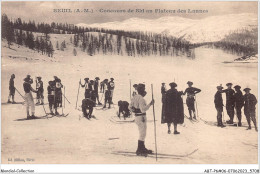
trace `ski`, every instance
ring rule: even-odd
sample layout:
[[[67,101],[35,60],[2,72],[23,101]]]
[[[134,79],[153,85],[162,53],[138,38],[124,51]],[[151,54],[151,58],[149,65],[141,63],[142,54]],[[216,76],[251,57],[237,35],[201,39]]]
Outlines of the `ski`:
[[[179,159],[186,158],[192,155],[199,150],[197,149],[194,150],[190,153],[183,155],[179,155],[167,154],[157,153],[157,158],[174,159]],[[136,155],[136,152],[122,151],[115,151],[113,152],[112,153],[112,154],[119,155],[127,156],[132,157],[132,156],[135,157],[147,157],[156,158],[156,154],[155,153],[149,154],[146,155],[148,156]]]
[[[5,102],[7,103],[1,103],[1,105],[7,105],[18,104],[22,104],[23,106],[24,102],[19,102],[11,103]]]
[[[45,116],[39,116],[41,117],[28,118],[24,118],[13,120],[16,121],[21,121],[32,120],[43,119],[47,119],[47,117]]]

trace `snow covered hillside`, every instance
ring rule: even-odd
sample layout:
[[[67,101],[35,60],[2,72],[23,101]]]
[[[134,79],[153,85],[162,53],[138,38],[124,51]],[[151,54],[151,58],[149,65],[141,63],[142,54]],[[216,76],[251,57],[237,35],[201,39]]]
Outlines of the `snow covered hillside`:
[[[134,31],[148,31],[157,33],[161,33],[178,37],[182,37],[188,41],[192,43],[196,43],[211,42],[219,41],[223,39],[232,32],[239,30],[245,29],[250,30],[257,27],[257,14],[245,13],[243,14],[231,14],[220,16],[213,16],[205,18],[200,20],[196,20],[174,16],[161,17],[155,20],[135,18],[131,18],[121,22],[120,21],[105,23],[86,24],[82,23],[76,25],[78,26],[87,27],[93,27],[111,29],[117,30]]]

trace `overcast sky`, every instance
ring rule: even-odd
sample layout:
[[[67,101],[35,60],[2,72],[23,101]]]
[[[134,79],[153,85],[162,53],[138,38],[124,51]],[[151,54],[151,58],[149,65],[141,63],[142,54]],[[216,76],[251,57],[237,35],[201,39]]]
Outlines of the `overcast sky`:
[[[121,21],[129,18],[136,17],[141,18],[152,19],[161,17],[166,16],[178,16],[195,19],[199,19],[211,16],[230,14],[243,13],[257,13],[258,7],[257,1],[253,2],[193,2],[154,2],[156,1],[148,2],[117,2],[115,1],[109,2],[59,2],[2,2],[2,13],[6,13],[9,18],[17,18],[19,17],[26,21],[33,20],[37,23],[38,22],[66,22],[70,24],[85,23],[100,23],[116,21]],[[136,8],[149,10],[147,9],[159,9],[176,10],[181,9],[185,10],[189,9],[194,10],[208,10],[208,13],[200,14],[164,14],[134,13],[130,14],[126,13],[101,13],[97,11],[100,9],[110,9],[115,10],[126,9],[136,9]],[[93,9],[95,13],[54,13],[52,9],[64,9],[79,9],[81,10],[86,9]]]

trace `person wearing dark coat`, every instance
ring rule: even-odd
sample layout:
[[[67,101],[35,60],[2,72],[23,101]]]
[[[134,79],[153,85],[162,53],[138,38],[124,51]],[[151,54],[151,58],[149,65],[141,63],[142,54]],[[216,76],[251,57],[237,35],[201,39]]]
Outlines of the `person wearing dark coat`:
[[[217,126],[220,127],[226,127],[223,125],[222,118],[223,106],[222,91],[223,87],[221,86],[217,86],[217,91],[215,95],[214,100],[215,107],[217,111]]]
[[[251,118],[253,122],[255,127],[255,130],[258,131],[256,119],[256,107],[257,101],[256,97],[252,94],[250,92],[251,89],[249,88],[245,88],[244,91],[245,91],[244,100],[244,113],[246,117],[248,123],[248,127],[247,130],[250,130],[251,128]]]
[[[226,107],[227,113],[230,118],[231,119],[227,121],[227,124],[233,124],[234,116],[234,104],[235,104],[234,100],[234,96],[235,92],[232,88],[233,83],[232,85],[232,83],[228,83],[226,84],[227,88],[228,89],[223,90],[222,92],[226,93]]]
[[[82,110],[84,117],[87,117],[85,118],[90,119],[92,117],[93,109],[95,105],[95,104],[94,100],[91,99],[95,98],[94,93],[91,93],[90,96],[90,98],[86,98],[82,100]]]
[[[61,79],[56,76],[54,76],[55,88],[55,100],[54,98],[56,105],[57,103],[57,107],[62,107],[62,89],[60,89],[64,87],[63,86],[61,82]],[[57,112],[56,114],[58,114]]]
[[[43,106],[44,102],[44,97],[43,92],[44,94],[43,81],[42,82],[41,77],[37,77],[36,85],[37,95],[37,103],[35,104],[42,104]]]
[[[49,86],[47,88],[48,94],[48,98],[50,113],[52,115],[54,115],[53,110],[54,108],[56,114],[57,112],[57,105],[54,98],[55,96],[55,83],[56,82],[52,81],[47,82],[49,83]]]
[[[8,102],[6,103],[11,103],[10,99],[12,96],[12,104],[13,104],[17,103],[14,101],[15,92],[15,88],[14,84],[15,74],[12,74],[9,82],[9,91]]]
[[[162,125],[163,123],[167,123],[165,121],[165,109],[166,95],[167,90],[166,89],[165,83],[162,83],[161,89],[162,99],[162,110],[161,121]]]
[[[186,103],[189,111],[190,119],[192,119],[192,114],[192,112],[194,116],[193,117],[195,119],[196,119],[195,106],[195,95],[200,92],[201,92],[201,90],[197,88],[193,87],[192,88],[193,82],[189,81],[187,83],[189,87],[187,88],[186,89],[183,95],[186,95],[187,92],[187,94]]]
[[[235,86],[234,86],[236,93],[234,95],[235,107],[236,113],[238,120],[238,126],[241,127],[242,125],[241,120],[242,116],[241,114],[241,110],[244,104],[244,101],[242,91],[240,90],[241,88],[241,86],[237,85]]]
[[[174,134],[179,134],[181,133],[177,131],[177,124],[183,124],[184,122],[184,112],[182,96],[183,92],[180,92],[175,89],[177,86],[177,84],[173,82],[169,84],[171,88],[171,89],[166,92],[166,99],[165,117],[165,121],[168,125],[168,133],[170,134],[171,132],[170,127],[173,122],[174,128]]]

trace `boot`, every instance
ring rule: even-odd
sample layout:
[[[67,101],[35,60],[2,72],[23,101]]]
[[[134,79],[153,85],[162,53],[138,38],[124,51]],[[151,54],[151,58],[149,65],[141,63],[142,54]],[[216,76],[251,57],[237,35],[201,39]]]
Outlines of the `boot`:
[[[33,118],[36,118],[34,113],[33,112],[31,117]]]
[[[143,140],[143,147],[144,151],[148,154],[152,154],[153,152],[153,151],[146,148]]]
[[[40,102],[38,98],[36,104],[36,105],[40,104]]]
[[[174,131],[174,134],[180,134],[180,132],[176,131]]]
[[[143,156],[147,157],[147,153],[144,151],[143,144],[144,142],[140,140],[138,140],[138,147],[136,153],[137,156]]]
[[[240,123],[239,121],[238,126],[241,127],[242,125],[241,121]]]
[[[27,112],[27,119],[31,119],[31,118],[28,111]]]
[[[7,103],[11,103],[10,99],[9,98]]]

